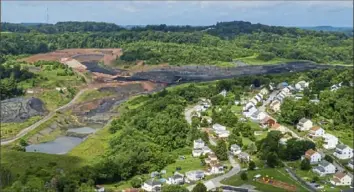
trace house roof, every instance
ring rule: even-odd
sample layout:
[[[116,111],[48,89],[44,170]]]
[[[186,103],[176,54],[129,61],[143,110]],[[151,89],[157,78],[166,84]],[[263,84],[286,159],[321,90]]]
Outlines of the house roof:
[[[348,174],[346,174],[342,172],[337,172],[336,175],[335,173],[333,177],[336,178],[341,179],[347,175]]]
[[[231,147],[233,149],[240,149],[240,146],[236,144],[232,144]]]
[[[325,160],[322,160],[319,164],[320,166],[325,167],[326,167],[331,164],[331,163]]]
[[[349,146],[347,146],[343,144],[339,144],[335,147],[338,148],[342,150],[348,147]]]
[[[272,128],[276,129],[280,127],[280,124],[276,123],[272,125]]]
[[[144,182],[149,185],[150,185],[150,186],[161,185],[161,182],[157,180],[153,179],[151,179]]]
[[[174,179],[179,179],[183,178],[183,175],[179,174],[176,174],[171,177]]]
[[[239,155],[240,158],[244,158],[249,157],[249,154],[245,152],[241,152]]]
[[[309,120],[305,118],[301,118],[303,119],[300,119],[299,123],[304,123]]]
[[[312,149],[310,149],[305,152],[305,156],[311,157],[312,155],[316,153],[317,152]]]
[[[325,171],[324,167],[320,166],[316,166],[318,167],[313,168],[319,171],[320,172],[325,172]]]
[[[317,131],[318,130],[322,128],[319,126],[314,126],[309,130],[313,131]]]

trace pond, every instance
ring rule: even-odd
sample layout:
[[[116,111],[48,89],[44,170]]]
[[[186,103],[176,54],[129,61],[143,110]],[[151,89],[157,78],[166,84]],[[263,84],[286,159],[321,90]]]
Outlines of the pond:
[[[53,141],[37,144],[30,145],[26,147],[26,152],[38,152],[52,154],[65,154],[68,152],[83,141],[85,139],[83,139],[76,137],[60,136]]]
[[[77,133],[84,134],[90,134],[96,132],[97,129],[96,129],[89,127],[80,127],[82,128],[78,128],[68,129],[67,132]]]

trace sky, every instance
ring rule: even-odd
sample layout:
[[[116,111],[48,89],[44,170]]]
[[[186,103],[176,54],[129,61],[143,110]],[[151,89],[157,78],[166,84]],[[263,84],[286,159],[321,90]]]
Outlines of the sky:
[[[318,1],[233,1],[128,1],[30,1],[1,1],[1,22],[26,23],[45,23],[47,19],[47,7],[49,15],[49,23],[55,23],[59,21],[91,21],[115,23],[119,25],[136,25],[157,24],[180,25],[211,25],[221,21],[229,21],[240,20],[270,25],[285,26],[322,26],[353,27],[353,1],[328,1],[324,0]]]

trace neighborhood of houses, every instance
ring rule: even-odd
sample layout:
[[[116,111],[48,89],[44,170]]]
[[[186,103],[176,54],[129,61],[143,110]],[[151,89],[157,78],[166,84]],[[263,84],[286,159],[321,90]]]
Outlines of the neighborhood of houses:
[[[338,168],[338,164],[331,163],[324,159],[325,154],[318,148],[329,151],[333,151],[332,155],[338,160],[346,160],[351,159],[346,166],[353,169],[353,149],[348,146],[341,143],[337,137],[326,132],[321,126],[317,125],[309,119],[301,118],[295,127],[300,132],[306,132],[306,136],[302,138],[288,128],[278,123],[270,114],[278,113],[285,98],[292,97],[295,99],[301,99],[303,95],[300,93],[305,89],[309,87],[309,83],[305,81],[300,81],[294,85],[290,85],[286,82],[280,83],[276,86],[270,83],[269,88],[263,88],[253,97],[248,101],[234,101],[234,105],[243,105],[242,110],[242,115],[258,125],[265,130],[271,131],[275,130],[280,131],[284,134],[279,143],[286,146],[287,141],[292,138],[303,139],[323,139],[323,145],[317,147],[318,151],[311,149],[307,150],[300,159],[308,159],[312,167],[312,171],[320,177],[331,175],[330,183],[334,186],[352,186],[352,175]],[[221,163],[215,154],[201,138],[193,141],[192,157],[204,159],[205,170],[189,170],[183,174],[176,171],[172,176],[163,181],[154,177],[143,184],[142,189],[149,192],[161,191],[162,183],[178,185],[192,184],[203,179],[207,176],[217,175],[221,175],[227,172],[226,166]],[[211,124],[213,122],[211,118],[207,116],[202,116],[202,112],[207,111],[211,106],[211,101],[207,99],[202,99],[199,103],[193,107],[191,116],[197,116]],[[215,122],[208,131],[213,133],[215,137],[208,139],[227,139],[231,133],[225,126]],[[236,144],[232,144],[229,148],[229,154],[236,158],[241,162],[249,162],[252,157]],[[329,88],[332,91],[337,91],[341,86],[341,82]],[[220,94],[226,97],[227,91],[223,90]],[[310,100],[315,104],[321,101],[317,99]],[[240,118],[241,121],[246,119]]]

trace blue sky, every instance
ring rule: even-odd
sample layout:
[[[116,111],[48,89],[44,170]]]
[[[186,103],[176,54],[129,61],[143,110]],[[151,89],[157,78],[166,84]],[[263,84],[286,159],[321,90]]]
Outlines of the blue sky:
[[[169,24],[172,25],[207,25],[214,24],[218,21],[226,21],[241,20],[271,25],[288,26],[315,26],[324,25],[352,27],[353,23],[353,3],[351,0],[347,1],[327,1],[324,0],[320,1],[74,1],[2,1],[1,12],[1,21],[18,23],[23,22],[46,22],[46,9],[48,6],[49,14],[49,23],[55,23],[59,21],[98,21],[114,23],[121,25]]]

